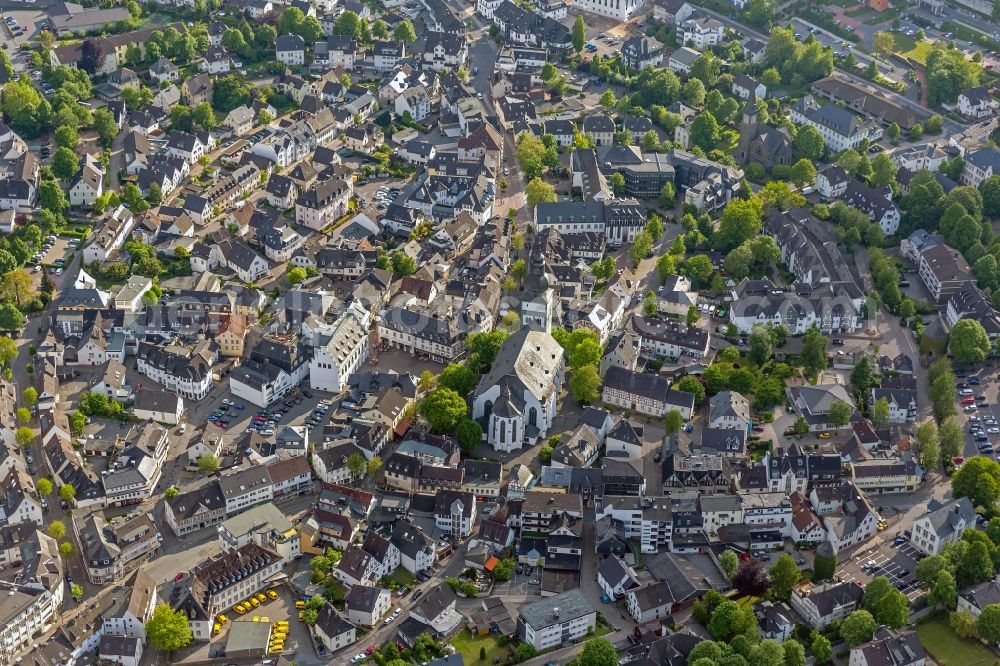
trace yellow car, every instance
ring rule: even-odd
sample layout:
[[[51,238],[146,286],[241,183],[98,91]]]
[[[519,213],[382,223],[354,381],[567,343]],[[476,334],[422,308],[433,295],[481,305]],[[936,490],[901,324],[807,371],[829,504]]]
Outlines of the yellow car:
[[[263,623],[270,623],[270,620],[268,616],[261,616],[261,617],[260,621]]]
[[[275,630],[272,634],[272,640],[282,639],[282,641],[287,634],[285,631],[279,630]]]
[[[268,596],[263,593],[256,593],[255,598],[261,603],[266,603],[268,600]]]
[[[289,623],[285,621],[280,621],[275,623],[275,629],[279,631],[286,631],[289,627]]]
[[[299,611],[298,616],[298,620],[302,621],[304,616],[304,611]]]
[[[278,598],[278,594],[275,590],[271,589],[269,589],[266,594],[271,600],[275,600]]]
[[[217,621],[221,624],[225,624],[228,620],[227,616],[223,614],[219,614],[217,617]]]
[[[271,647],[269,647],[268,652],[270,654],[278,654],[282,652],[283,648]]]
[[[219,634],[221,631],[222,626],[218,623],[213,624],[213,634]]]
[[[261,617],[259,616],[254,615],[252,618],[252,622],[258,623],[261,621]]]
[[[306,605],[304,601],[300,600],[295,601],[295,607],[300,610],[304,609]]]
[[[271,643],[269,646],[269,650],[275,651],[279,652],[283,650],[283,643],[281,642],[274,642],[276,643]]]
[[[239,614],[245,614],[247,611],[246,607],[241,603],[233,607],[233,610]]]
[[[827,432],[823,432],[819,433],[818,437],[822,439],[827,439],[831,438],[831,433]]]
[[[252,597],[249,601],[252,607],[256,608],[260,607],[261,603],[258,599]]]

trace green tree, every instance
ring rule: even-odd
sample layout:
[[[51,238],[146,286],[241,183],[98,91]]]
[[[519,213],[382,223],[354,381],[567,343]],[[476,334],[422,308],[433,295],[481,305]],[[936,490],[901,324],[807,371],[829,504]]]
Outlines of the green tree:
[[[681,379],[675,386],[676,389],[694,394],[696,404],[700,404],[704,402],[706,395],[706,391],[704,386],[695,376],[689,375]]]
[[[23,325],[24,317],[20,310],[12,303],[0,303],[0,329],[8,331],[13,331],[18,329]]]
[[[937,607],[952,610],[955,608],[957,601],[957,589],[955,580],[951,573],[945,570],[940,573],[931,590],[928,596],[928,603]]]
[[[554,187],[540,178],[535,176],[525,187],[525,192],[529,208],[533,209],[540,203],[557,202],[557,196]]]
[[[52,165],[52,172],[56,177],[67,181],[75,176],[80,170],[79,158],[73,150],[63,147],[59,147],[54,153]]]
[[[801,158],[791,168],[789,175],[789,179],[796,185],[800,187],[813,182],[816,176],[816,169],[812,162],[805,158]]]
[[[427,419],[435,433],[442,434],[454,430],[461,418],[465,417],[468,410],[465,399],[453,390],[448,388],[440,387],[426,395],[420,404],[420,413]]]
[[[395,277],[405,277],[416,273],[416,262],[414,258],[401,251],[395,251],[390,258],[390,263],[392,272]]]
[[[200,471],[206,475],[214,473],[219,469],[221,462],[218,457],[210,453],[203,453],[197,460],[197,465]]]
[[[876,32],[873,38],[873,47],[876,52],[884,57],[890,56],[893,52],[895,48],[895,43],[893,35],[891,32],[879,31],[881,32]]]
[[[105,108],[101,108],[94,111],[94,131],[97,132],[97,136],[101,143],[105,148],[110,148],[112,143],[118,135],[119,128],[117,123],[113,114]]]
[[[785,640],[782,646],[784,651],[784,666],[804,666],[806,658],[804,647],[799,642],[794,639]]]
[[[699,107],[704,103],[706,94],[706,88],[704,83],[699,78],[691,78],[683,85],[682,92],[685,103],[694,107]]]
[[[838,400],[834,402],[829,409],[827,416],[827,421],[835,427],[843,427],[849,423],[854,411],[852,407],[846,403]]]
[[[296,285],[305,281],[308,276],[306,271],[304,268],[292,266],[288,268],[286,272],[286,279],[290,285]]]
[[[664,416],[664,428],[667,434],[673,434],[679,431],[683,424],[683,417],[680,411],[671,408]]]
[[[363,477],[367,468],[367,462],[366,457],[360,454],[352,454],[346,461],[351,478],[357,479]]]
[[[950,565],[947,559],[941,555],[934,555],[919,559],[914,570],[914,576],[917,581],[919,586],[923,589],[931,589],[936,582],[941,573],[949,570]]]
[[[64,213],[69,207],[69,202],[63,190],[57,181],[53,180],[43,180],[39,187],[39,202],[45,211],[49,211],[57,215]]]
[[[949,339],[949,348],[955,359],[961,363],[980,363],[984,361],[989,353],[991,347],[989,339],[981,323],[973,319],[961,319],[953,326]]]
[[[829,339],[822,335],[817,328],[813,327],[807,331],[803,337],[803,347],[800,355],[800,359],[805,369],[811,373],[815,373],[827,367],[827,358],[826,353],[829,343]]]
[[[756,365],[761,366],[768,362],[772,357],[774,346],[774,338],[770,329],[762,324],[755,324],[752,328],[747,340],[749,347],[747,357]]]
[[[950,460],[955,457],[961,455],[964,444],[964,439],[961,428],[956,420],[954,416],[948,416],[939,427],[939,448],[943,459]]]
[[[706,110],[696,116],[691,124],[690,135],[690,139],[693,144],[702,150],[706,152],[713,150],[719,142],[720,138],[720,127],[718,122],[714,116],[710,111]]]
[[[638,267],[642,260],[652,251],[653,241],[648,232],[643,230],[636,235],[629,249],[629,256],[634,266]]]
[[[750,199],[733,199],[725,208],[720,219],[719,226],[713,238],[713,245],[716,249],[726,252],[742,244],[746,241],[756,236],[762,229],[763,202],[758,198],[754,197]]]
[[[481,373],[488,369],[494,361],[500,347],[509,334],[503,330],[495,329],[487,333],[473,333],[467,336],[468,360],[468,366],[476,372]]]
[[[519,663],[525,661],[534,657],[537,651],[531,643],[525,643],[521,642],[514,649],[514,657],[515,663]]]
[[[690,327],[695,325],[699,319],[700,315],[699,311],[695,305],[692,305],[688,308],[685,319],[685,323]]]
[[[987,642],[992,644],[1000,642],[1000,604],[991,604],[983,608],[978,618],[976,627],[979,638]]]
[[[69,125],[64,125],[57,128],[55,132],[54,138],[56,146],[73,149],[78,145],[79,137],[76,127]]]
[[[824,664],[829,663],[832,657],[832,648],[829,639],[815,631],[811,647],[811,651],[817,664]]]
[[[181,492],[177,486],[171,486],[166,489],[164,495],[165,499],[171,499],[178,496]]]
[[[849,646],[853,647],[870,641],[876,628],[876,621],[870,612],[866,610],[858,610],[851,613],[842,623],[840,632],[843,639],[847,642]]]
[[[19,447],[26,449],[34,442],[35,436],[34,432],[31,428],[24,426],[20,426],[15,431],[15,440]]]
[[[707,256],[702,254],[692,256],[685,260],[681,272],[685,275],[693,280],[698,284],[706,283],[714,271],[711,259]]]
[[[978,638],[977,625],[977,618],[968,611],[964,610],[955,612],[949,613],[949,625],[954,632],[959,638],[970,639],[974,639]]]
[[[797,156],[815,162],[821,159],[825,149],[825,145],[823,137],[817,129],[810,125],[804,125],[797,130],[793,143],[793,147]]]
[[[718,560],[721,567],[727,578],[731,579],[735,573],[739,563],[737,555],[731,550],[727,549],[718,556]]]
[[[597,400],[602,380],[595,366],[591,365],[587,365],[573,371],[569,379],[569,384],[570,392],[574,400],[582,404],[590,404]]]
[[[880,429],[887,427],[889,423],[890,413],[890,406],[887,398],[883,397],[875,401],[872,407],[870,417],[873,427]]]
[[[931,419],[927,419],[916,429],[917,456],[919,464],[928,470],[932,471],[939,467],[940,459],[940,455],[937,424]]]
[[[405,43],[409,43],[415,41],[417,37],[414,26],[409,19],[405,19],[397,25],[393,32],[394,38],[398,41]]]
[[[437,385],[452,389],[460,395],[465,396],[469,394],[475,387],[478,381],[478,375],[465,364],[453,363],[444,368],[437,379]]]
[[[611,642],[604,638],[592,638],[585,643],[583,650],[579,657],[579,666],[616,666],[618,662],[617,652]]]
[[[47,532],[49,536],[58,541],[64,537],[66,533],[66,527],[64,522],[60,520],[54,520],[48,525]]]
[[[799,582],[801,576],[801,572],[790,555],[786,553],[779,557],[770,570],[772,581],[772,588],[776,597],[787,600],[794,585]]]
[[[48,478],[40,478],[35,482],[36,490],[40,497],[48,497],[53,491],[53,484]]]
[[[21,424],[24,425],[28,424],[31,421],[32,417],[31,411],[24,407],[16,409],[16,421]]]
[[[712,614],[708,627],[709,632],[716,640],[727,641],[737,635],[744,634],[757,625],[752,609],[746,606],[742,606],[731,600],[726,600],[719,604]]]
[[[205,131],[210,131],[216,127],[215,113],[210,102],[204,102],[197,105],[192,111],[192,121],[193,125]]]
[[[82,412],[76,411],[69,414],[69,421],[72,435],[76,437],[82,437],[86,423],[86,417]]]
[[[668,209],[674,207],[676,196],[676,189],[673,183],[668,181],[662,188],[658,198],[659,204],[664,208]]]
[[[578,15],[573,26],[571,35],[573,47],[578,54],[583,50],[586,39],[586,26],[584,21],[582,15]]]
[[[145,628],[148,640],[157,649],[168,653],[187,646],[193,642],[193,636],[188,624],[187,615],[181,610],[173,610],[167,603],[161,603],[156,608],[149,621],[145,624]]]
[[[456,437],[464,450],[467,454],[471,454],[475,447],[482,439],[483,430],[478,422],[467,418],[461,419],[456,427]]]
[[[1000,498],[1000,463],[990,458],[982,456],[976,456],[968,459],[952,477],[952,492],[955,497],[968,497],[974,506],[980,506],[990,508],[994,507]]]

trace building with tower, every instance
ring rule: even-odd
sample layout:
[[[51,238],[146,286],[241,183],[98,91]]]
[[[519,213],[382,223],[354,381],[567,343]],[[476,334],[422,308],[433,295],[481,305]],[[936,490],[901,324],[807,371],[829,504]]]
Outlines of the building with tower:
[[[480,422],[487,440],[495,450],[508,452],[532,445],[547,435],[556,414],[559,393],[563,382],[565,366],[563,349],[549,333],[525,326],[503,343],[489,372],[481,378],[473,397],[473,418]]]
[[[792,140],[786,128],[775,128],[759,122],[756,95],[751,93],[742,113],[740,132],[740,139],[736,153],[737,159],[742,163],[757,162],[769,170],[776,165],[791,165],[793,161]]]
[[[554,276],[550,275],[545,263],[544,244],[536,242],[532,248],[528,270],[522,289],[519,294],[520,304],[520,317],[522,326],[550,333],[552,329],[553,320],[557,319],[560,306],[560,301],[556,292],[551,285],[556,282]]]

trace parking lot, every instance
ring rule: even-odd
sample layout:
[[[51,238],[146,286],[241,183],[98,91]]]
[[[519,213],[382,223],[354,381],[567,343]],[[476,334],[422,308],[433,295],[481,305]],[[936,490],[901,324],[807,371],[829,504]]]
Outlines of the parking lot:
[[[995,455],[1000,446],[1000,408],[996,384],[985,372],[975,376],[961,377],[957,385],[960,420],[964,422],[966,441],[964,453],[967,458],[976,455]]]
[[[226,616],[227,622],[219,623],[217,615],[212,624],[221,624],[219,634],[213,635],[209,643],[196,644],[194,649],[177,651],[178,663],[202,660],[211,656],[220,656],[220,651],[224,651],[229,631],[235,622],[243,622],[269,622],[272,626],[272,634],[277,630],[273,625],[280,621],[288,623],[283,649],[284,654],[298,654],[308,658],[314,654],[311,645],[313,639],[306,625],[297,619],[298,610],[294,607],[297,598],[289,588],[280,585],[272,588],[277,594],[277,598],[273,600],[269,599],[258,607],[241,614],[230,608],[223,610],[221,614]],[[188,582],[184,580],[178,583],[171,583],[175,589],[183,589]]]
[[[46,241],[47,247],[43,247],[32,259],[38,264],[55,266],[61,273],[61,267],[68,259],[68,254],[79,248],[79,242],[76,238],[68,239],[51,236]]]
[[[856,582],[861,586],[878,576],[884,576],[907,596],[911,603],[925,594],[925,590],[918,589],[914,575],[917,562],[924,556],[907,542],[898,544],[893,541],[889,541],[878,546],[873,550],[858,554],[850,560],[844,563],[836,573],[837,578],[846,582]]]

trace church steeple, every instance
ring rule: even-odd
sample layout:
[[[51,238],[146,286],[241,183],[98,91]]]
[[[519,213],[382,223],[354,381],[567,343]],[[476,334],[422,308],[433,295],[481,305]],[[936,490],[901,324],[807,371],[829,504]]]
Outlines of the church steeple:
[[[755,92],[751,90],[746,104],[742,112],[741,123],[743,127],[752,127],[757,124],[758,111],[757,110]]]

